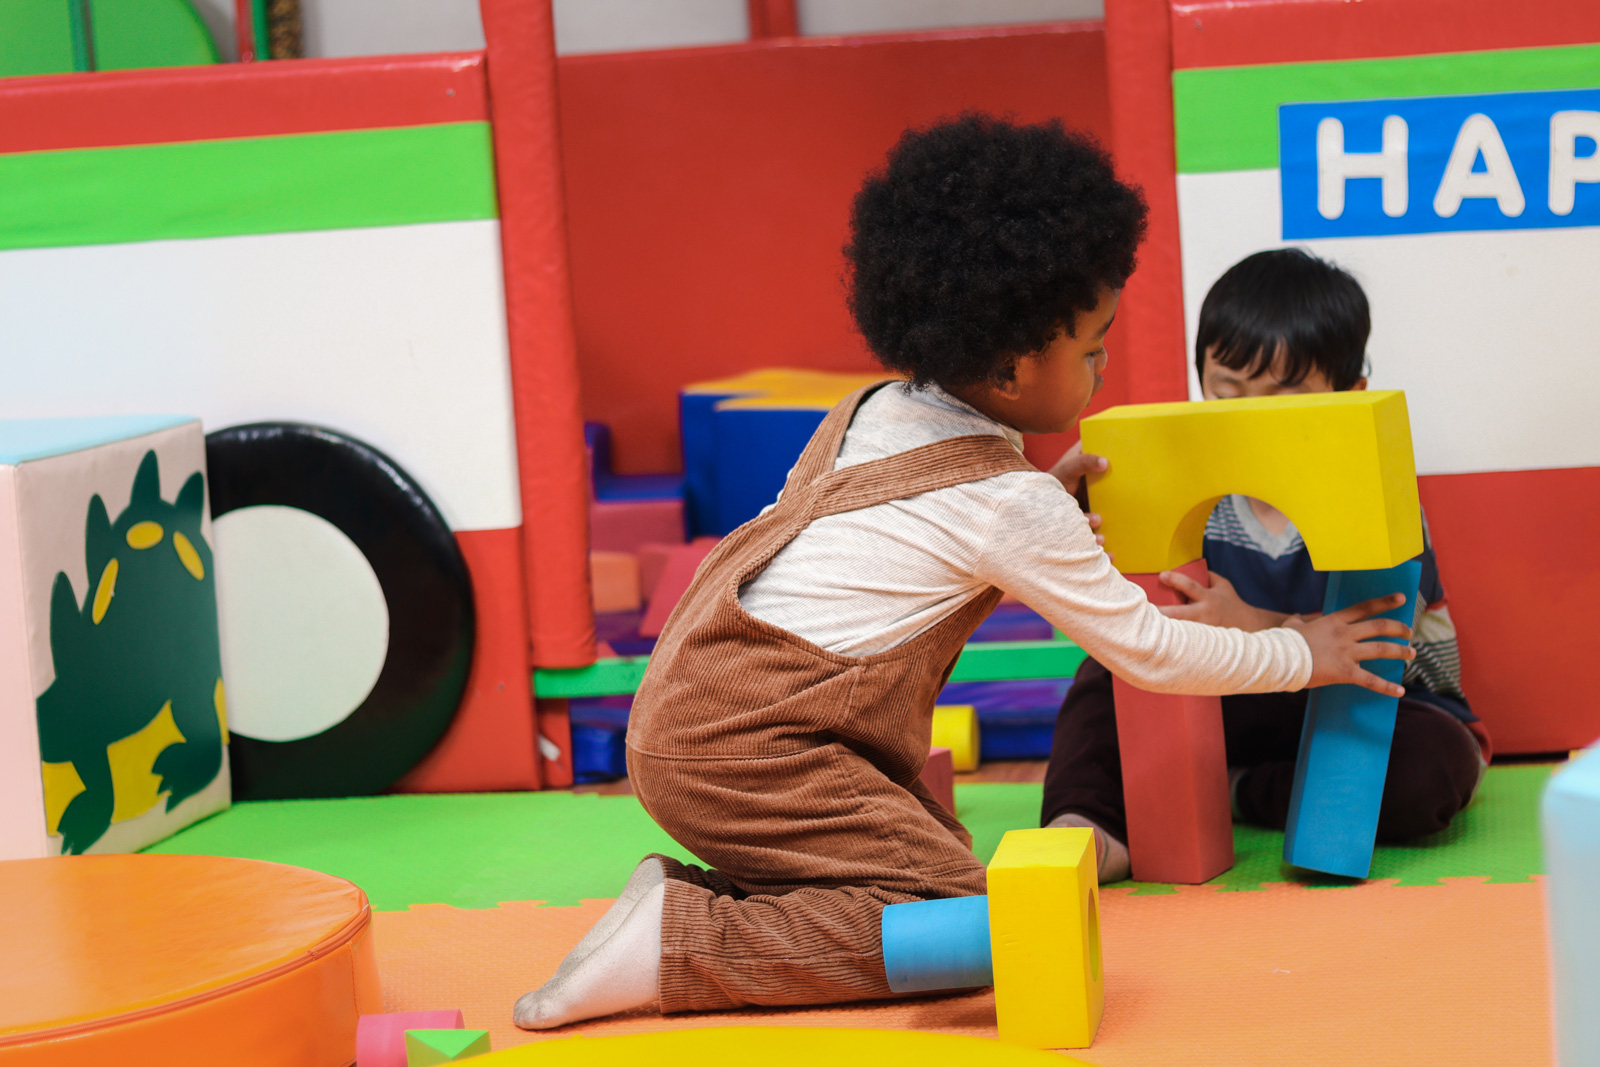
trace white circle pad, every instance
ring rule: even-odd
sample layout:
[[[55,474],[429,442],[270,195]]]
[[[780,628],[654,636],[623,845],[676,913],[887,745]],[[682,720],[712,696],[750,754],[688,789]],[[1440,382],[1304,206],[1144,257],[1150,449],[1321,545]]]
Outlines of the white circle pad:
[[[299,508],[264,504],[232,510],[213,521],[222,664],[229,731],[263,741],[291,741],[320,733],[342,722],[368,697],[382,670],[388,649],[389,615],[380,582],[365,555],[342,531],[321,517]]]

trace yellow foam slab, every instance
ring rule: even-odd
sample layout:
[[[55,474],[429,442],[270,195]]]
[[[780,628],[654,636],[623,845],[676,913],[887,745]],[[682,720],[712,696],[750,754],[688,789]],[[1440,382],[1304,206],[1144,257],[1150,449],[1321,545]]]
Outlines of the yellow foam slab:
[[[932,729],[931,746],[950,749],[953,769],[958,772],[967,772],[976,770],[979,764],[980,742],[979,724],[975,706],[968,705],[937,706],[934,710]]]
[[[1048,1053],[1026,1050],[975,1037],[897,1030],[762,1026],[692,1029],[596,1038],[574,1037],[533,1043],[480,1058],[472,1062],[491,1067],[640,1067],[705,1067],[710,1064],[774,1067],[817,1067],[822,1064],[910,1067],[1036,1065],[1040,1067],[1087,1067],[1081,1061]]]
[[[893,376],[887,372],[847,373],[785,368],[765,368],[726,378],[688,384],[681,391],[688,394],[733,394],[753,396],[832,394],[839,400],[856,389]]]
[[[1100,946],[1096,857],[1092,831],[1082,827],[1013,830],[1006,833],[988,868],[989,913],[998,1029],[1001,1041],[1038,1049],[1083,1048],[1093,1043],[1104,1009],[1104,982]]]
[[[1106,547],[1123,573],[1154,573],[1200,559],[1205,524],[1215,504],[1224,496],[1238,492],[1270,503],[1286,514],[1300,532],[1317,570],[1388,569],[1420,554],[1423,541],[1406,397],[1399,391],[1366,391],[1124,406],[1082,420],[1083,450],[1108,457],[1109,471],[1090,479],[1090,506],[1102,515]]]

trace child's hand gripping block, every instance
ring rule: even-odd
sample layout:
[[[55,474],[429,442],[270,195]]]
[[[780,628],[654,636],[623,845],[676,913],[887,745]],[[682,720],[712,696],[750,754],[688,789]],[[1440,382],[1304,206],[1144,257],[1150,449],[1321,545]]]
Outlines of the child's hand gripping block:
[[[886,972],[891,991],[906,992],[994,985],[1000,1040],[1036,1048],[1081,1048],[1091,1045],[1103,1013],[1104,993],[1099,936],[1096,855],[1092,830],[1077,828],[1009,831],[988,867],[988,896],[929,900],[889,906],[883,911],[882,936]]]
[[[1369,873],[1399,699],[1353,685],[1335,685],[1310,691],[1292,788],[1283,853],[1286,863],[1322,872],[1364,879]],[[1406,604],[1381,616],[1410,623],[1414,620],[1421,568],[1420,561],[1412,560],[1388,569],[1330,574],[1324,605],[1325,615],[1376,597],[1405,592]],[[1363,662],[1368,670],[1392,682],[1400,682],[1405,664],[1403,660],[1382,659]]]
[[[1420,512],[1405,396],[1400,391],[1362,391],[1116,407],[1082,421],[1083,450],[1108,458],[1109,470],[1091,478],[1090,499],[1101,518],[1106,547],[1123,573],[1158,573],[1201,558],[1204,529],[1214,505],[1225,495],[1240,493],[1269,502],[1292,518],[1318,570],[1367,570],[1393,567],[1423,551]]]
[[[1222,873],[1234,864],[1233,839],[1221,703],[1218,697],[1151,693],[1141,690],[1119,677],[1112,677],[1132,875],[1142,881],[1200,884]],[[1154,605],[1178,604],[1183,599],[1152,575],[1129,574]],[[1203,559],[1177,569],[1205,586],[1210,577]]]
[[[1558,1064],[1567,1065],[1600,1064],[1600,983],[1600,910],[1595,907],[1596,887],[1600,885],[1600,749],[1591,749],[1553,776],[1542,797],[1541,816],[1547,872],[1546,893]]]

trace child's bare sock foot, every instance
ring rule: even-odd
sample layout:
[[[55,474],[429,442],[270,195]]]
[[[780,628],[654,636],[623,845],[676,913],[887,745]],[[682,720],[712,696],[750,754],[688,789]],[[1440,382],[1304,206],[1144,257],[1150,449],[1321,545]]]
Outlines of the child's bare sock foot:
[[[514,1008],[514,1023],[524,1029],[542,1030],[625,1011],[643,1009],[657,1002],[659,993],[661,938],[665,885],[660,883],[648,888],[611,935],[570,968],[559,970],[544,986],[519,998]]]
[[[557,976],[569,971],[595,950],[621,926],[633,909],[649,890],[663,883],[665,879],[665,868],[659,858],[649,857],[637,866],[617,898],[606,912],[591,928],[558,967]]]
[[[1129,878],[1131,874],[1131,864],[1128,850],[1125,844],[1112,836],[1092,821],[1084,816],[1069,813],[1057,817],[1049,823],[1048,827],[1074,827],[1091,829],[1094,833],[1097,849],[1097,871],[1099,883],[1103,885]]]

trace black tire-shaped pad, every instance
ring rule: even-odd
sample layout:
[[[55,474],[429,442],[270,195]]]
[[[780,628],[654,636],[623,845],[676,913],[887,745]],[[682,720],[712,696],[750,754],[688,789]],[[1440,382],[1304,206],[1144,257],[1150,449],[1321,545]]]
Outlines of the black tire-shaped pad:
[[[234,734],[230,746],[234,798],[242,800],[374,795],[390,787],[427,754],[449,728],[466,688],[475,635],[475,617],[470,576],[460,548],[442,516],[418,484],[389,457],[358,440],[324,428],[296,423],[258,423],[221,429],[206,436],[213,519],[239,508],[263,505],[287,506],[310,512],[336,527],[362,552],[378,578],[389,612],[389,644],[379,676],[363,702],[340,722],[318,734],[288,741],[269,741]]]

